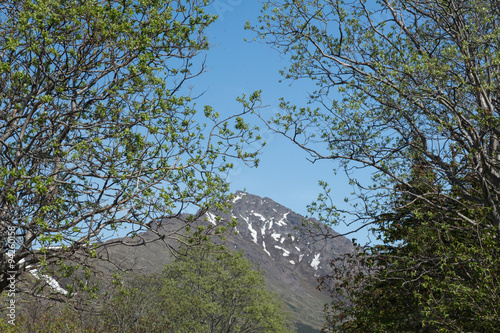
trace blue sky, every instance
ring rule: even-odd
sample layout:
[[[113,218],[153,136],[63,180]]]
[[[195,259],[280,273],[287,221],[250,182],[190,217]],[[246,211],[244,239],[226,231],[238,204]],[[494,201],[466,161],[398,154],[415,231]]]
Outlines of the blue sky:
[[[219,19],[207,31],[212,46],[207,55],[207,67],[209,71],[191,82],[194,86],[194,92],[207,91],[197,102],[199,106],[207,104],[222,114],[229,114],[241,110],[241,106],[235,100],[238,96],[251,94],[254,90],[262,90],[263,104],[269,106],[260,113],[270,116],[277,111],[278,99],[282,97],[299,105],[305,105],[307,93],[314,90],[314,83],[310,81],[291,82],[286,80],[281,84],[279,70],[288,65],[286,59],[282,59],[278,52],[265,45],[255,42],[245,42],[244,38],[251,40],[254,36],[252,32],[243,30],[246,19],[255,24],[263,3],[256,1],[230,0],[215,0],[207,9],[210,13],[219,15]],[[268,130],[264,130],[262,134],[267,142],[260,158],[261,162],[258,168],[248,168],[241,163],[236,165],[230,176],[232,191],[245,189],[250,193],[271,199],[306,216],[306,206],[315,200],[321,189],[318,185],[319,180],[326,180],[332,187],[333,197],[338,206],[342,206],[344,199],[352,190],[343,174],[334,175],[332,170],[336,166],[328,161],[312,164],[306,160],[307,154],[282,137],[273,134]],[[359,240],[366,238],[367,231],[349,237],[355,237]],[[333,228],[339,232],[347,231],[347,227],[340,226]]]

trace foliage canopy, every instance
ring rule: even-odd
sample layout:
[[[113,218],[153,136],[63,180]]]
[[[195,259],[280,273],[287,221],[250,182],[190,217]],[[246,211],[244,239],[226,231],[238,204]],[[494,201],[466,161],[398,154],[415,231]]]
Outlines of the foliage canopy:
[[[0,291],[7,287],[7,271],[15,271],[19,280],[27,270],[41,269],[52,263],[73,260],[83,265],[87,256],[93,256],[106,239],[122,226],[129,226],[131,236],[144,229],[154,230],[155,221],[171,217],[184,218],[183,212],[189,207],[198,209],[201,215],[208,206],[222,209],[228,197],[228,185],[225,179],[234,157],[253,165],[257,153],[242,148],[256,139],[243,117],[258,105],[258,92],[247,99],[241,97],[242,109],[225,120],[207,105],[200,114],[185,84],[204,71],[203,60],[196,57],[210,46],[203,32],[216,18],[203,12],[206,0],[89,1],[67,0],[42,1],[3,1],[0,5],[0,197]],[[205,229],[199,236],[214,232],[217,227]],[[174,232],[161,237],[177,237]]]
[[[261,271],[254,270],[253,265],[238,252],[231,252],[221,246],[210,246],[183,252],[175,262],[167,266],[163,272],[146,276],[137,276],[127,283],[111,300],[108,307],[109,328],[114,331],[149,332],[289,332],[283,307],[278,298],[265,289],[265,281]]]
[[[449,331],[492,330],[500,325],[499,243],[500,237],[500,48],[500,2],[492,0],[442,1],[382,0],[378,1],[270,0],[265,5],[258,25],[246,27],[255,31],[261,39],[289,58],[291,64],[281,72],[287,80],[311,79],[318,89],[310,94],[310,102],[320,107],[300,107],[282,99],[280,112],[272,119],[265,119],[269,127],[285,136],[311,154],[311,159],[335,161],[347,174],[355,188],[349,218],[370,226],[379,238],[379,245],[369,245],[356,257],[339,259],[334,274],[322,282],[338,300],[333,302],[326,330],[357,331]],[[343,211],[330,205],[329,186],[323,182],[325,193],[310,207],[324,222],[336,224],[344,220]],[[356,180],[357,169],[365,169],[373,175],[370,184]]]

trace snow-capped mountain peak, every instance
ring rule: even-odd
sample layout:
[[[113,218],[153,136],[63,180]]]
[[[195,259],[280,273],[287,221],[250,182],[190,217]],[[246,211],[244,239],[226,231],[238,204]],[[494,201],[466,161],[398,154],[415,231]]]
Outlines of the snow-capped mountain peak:
[[[236,237],[240,238],[239,246],[244,248],[247,252],[253,250],[257,247],[273,260],[294,269],[306,270],[317,277],[328,270],[330,260],[338,253],[343,253],[352,249],[352,243],[343,237],[323,242],[313,242],[305,239],[303,223],[305,218],[282,205],[281,205],[268,198],[262,198],[258,196],[238,191],[232,201],[232,209],[229,214],[240,222],[237,228],[238,233]],[[215,213],[208,212],[206,218],[210,222],[215,221]],[[221,218],[227,218],[226,214],[221,214]],[[250,241],[253,245],[242,245]]]

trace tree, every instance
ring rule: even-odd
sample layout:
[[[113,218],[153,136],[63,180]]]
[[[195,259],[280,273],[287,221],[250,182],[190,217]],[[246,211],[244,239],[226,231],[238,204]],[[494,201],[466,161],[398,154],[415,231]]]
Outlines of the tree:
[[[144,229],[156,231],[157,221],[175,217],[184,219],[188,224],[210,206],[222,209],[229,196],[226,174],[232,166],[231,158],[237,158],[249,164],[255,163],[256,152],[242,149],[256,139],[242,117],[258,106],[258,92],[247,99],[241,98],[242,110],[224,119],[207,105],[200,115],[186,83],[204,71],[204,62],[196,57],[210,46],[203,32],[216,18],[203,12],[206,0],[105,1],[49,0],[44,1],[5,1],[0,4],[0,231],[1,242],[0,271],[0,292],[7,288],[10,277],[20,280],[28,270],[40,276],[42,268],[58,262],[66,275],[76,268],[67,266],[71,260],[84,266],[88,257],[96,254],[116,232],[127,227],[131,236]],[[201,237],[223,227],[222,223],[199,233]],[[182,214],[188,208],[198,208],[199,213],[189,217]],[[176,237],[177,232],[165,235],[158,235],[158,239]]]
[[[329,282],[344,281],[353,297],[334,310],[345,311],[341,322],[331,323],[331,328],[365,332],[367,328],[382,331],[422,330],[465,331],[472,329],[488,331],[499,325],[500,317],[496,305],[500,299],[499,273],[500,207],[499,47],[500,25],[499,2],[482,0],[454,1],[431,0],[427,1],[384,0],[369,3],[362,0],[340,1],[267,1],[258,25],[247,27],[290,59],[291,65],[282,71],[285,78],[295,80],[309,77],[318,87],[310,96],[310,103],[320,107],[298,107],[289,101],[281,100],[281,111],[272,120],[264,119],[270,127],[309,152],[313,161],[324,160],[334,161],[346,172],[355,188],[355,198],[349,218],[373,229],[383,244],[367,246],[358,258],[344,258],[346,265],[359,267],[352,273],[336,269]],[[311,207],[327,223],[351,222],[342,219],[343,212],[330,205],[329,187],[325,184],[325,191]],[[361,183],[353,170],[364,169],[372,173],[372,183]]]
[[[489,254],[497,252],[495,240],[488,236],[470,237],[478,233],[476,229],[452,219],[450,215],[423,205],[408,195],[401,195],[394,201],[394,208],[381,216],[373,225],[383,243],[366,248],[355,257],[347,256],[334,262],[335,272],[322,280],[322,287],[327,288],[334,298],[328,317],[329,328],[333,331],[374,332],[433,331],[492,331],[499,325],[496,307],[498,296],[496,276],[497,263]],[[420,194],[424,194],[432,187],[435,178],[431,168],[417,157],[409,181]],[[478,220],[484,219],[487,215],[470,202],[470,212]],[[456,202],[448,202],[448,208],[456,207]],[[466,200],[457,197],[461,202]]]
[[[283,305],[276,296],[265,290],[265,281],[261,271],[253,269],[252,265],[238,252],[231,252],[222,246],[211,246],[204,248],[198,248],[188,251],[184,250],[175,262],[167,266],[163,272],[146,276],[140,275],[133,278],[114,294],[105,309],[104,317],[108,319],[106,324],[110,331],[123,332],[288,332]]]

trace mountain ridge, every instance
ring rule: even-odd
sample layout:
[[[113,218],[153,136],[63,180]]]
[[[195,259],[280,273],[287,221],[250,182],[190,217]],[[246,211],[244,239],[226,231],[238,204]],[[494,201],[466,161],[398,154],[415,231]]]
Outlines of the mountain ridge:
[[[317,290],[317,278],[329,272],[330,262],[336,255],[354,250],[352,243],[329,228],[323,227],[330,233],[339,236],[333,239],[326,238],[321,243],[308,238],[304,224],[305,218],[299,214],[269,198],[264,198],[237,190],[231,202],[232,208],[225,212],[209,210],[197,220],[195,224],[219,226],[234,218],[239,222],[235,228],[236,233],[228,233],[225,239],[226,246],[239,251],[264,272],[268,289],[276,293],[283,299],[286,310],[290,313],[299,333],[319,332],[323,324],[323,312],[324,304],[329,302],[329,296]],[[163,242],[153,242],[140,246],[114,246],[105,250],[107,258],[123,269],[132,269],[147,273],[160,270],[174,260],[167,245],[173,245],[173,240]],[[185,223],[179,219],[171,219],[160,222],[157,232],[167,234],[169,230],[180,229]],[[144,240],[153,239],[155,236],[151,230],[137,235]]]
[[[353,245],[348,239],[339,235],[330,228],[323,226],[330,235],[337,236],[335,240],[324,239],[321,241],[310,238],[305,231],[304,222],[309,221],[317,224],[318,220],[310,219],[306,220],[303,216],[267,197],[261,197],[241,191],[237,191],[232,201],[233,206],[229,214],[225,214],[225,218],[231,217],[237,219],[240,225],[236,229],[241,237],[247,240],[251,239],[255,244],[260,245],[263,251],[275,260],[308,270],[307,265],[314,270],[314,276],[319,276],[327,273],[331,259],[336,255],[348,252],[353,250]],[[214,223],[215,217],[213,212],[207,212],[207,219]],[[329,253],[326,255],[322,252]]]

